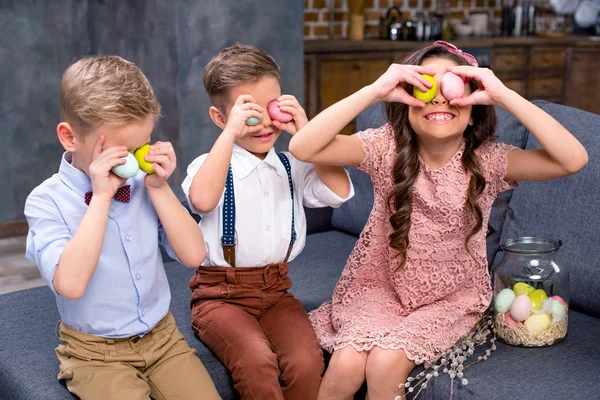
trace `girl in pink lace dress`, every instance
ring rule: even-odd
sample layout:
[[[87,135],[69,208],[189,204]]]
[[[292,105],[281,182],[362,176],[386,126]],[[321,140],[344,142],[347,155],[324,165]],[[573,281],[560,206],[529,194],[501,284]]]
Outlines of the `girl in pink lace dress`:
[[[444,42],[437,42],[408,56],[405,65],[393,64],[377,81],[322,112],[292,138],[289,149],[299,160],[328,165],[353,165],[371,175],[375,197],[374,207],[334,291],[332,300],[311,313],[310,317],[322,347],[333,354],[319,392],[319,399],[351,399],[366,378],[370,399],[393,399],[418,360],[433,361],[476,324],[492,299],[485,249],[485,235],[492,204],[499,193],[512,187],[516,181],[553,179],[575,173],[587,163],[587,153],[580,143],[552,117],[508,88],[489,69],[478,68],[473,57]],[[494,104],[504,108],[525,125],[544,148],[523,150],[493,141],[496,121]],[[362,111],[379,101],[386,101],[387,124],[349,136],[336,135]],[[433,86],[421,74],[432,75],[438,83],[448,71],[464,79],[465,94],[450,101],[449,87],[442,87],[428,104],[412,96],[413,86],[425,92]]]

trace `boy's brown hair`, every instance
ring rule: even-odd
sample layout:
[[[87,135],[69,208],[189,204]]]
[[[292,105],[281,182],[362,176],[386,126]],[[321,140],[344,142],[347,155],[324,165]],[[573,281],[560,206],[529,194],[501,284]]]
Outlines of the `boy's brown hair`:
[[[142,72],[134,63],[117,56],[90,56],[79,60],[74,63],[64,72],[60,86],[61,119],[73,125],[77,132],[84,133],[103,123],[119,125],[134,121],[140,121],[151,115],[158,117],[161,109],[150,84]]]
[[[237,43],[219,51],[207,65],[204,72],[204,85],[213,106],[217,107],[221,112],[228,111],[223,109],[227,102],[230,89],[246,82],[254,82],[265,77],[274,77],[280,83],[280,69],[272,57],[265,52],[252,46]]]

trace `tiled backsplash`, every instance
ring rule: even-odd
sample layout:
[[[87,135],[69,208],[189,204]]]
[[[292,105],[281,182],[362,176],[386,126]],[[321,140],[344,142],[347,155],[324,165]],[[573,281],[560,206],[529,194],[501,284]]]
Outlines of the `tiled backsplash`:
[[[447,12],[451,21],[456,20],[461,20],[468,17],[470,13],[489,13],[489,29],[493,32],[499,31],[503,0],[366,0],[364,15],[365,19],[365,38],[375,38],[379,36],[380,17],[384,14],[388,7],[395,6],[399,7],[405,18],[413,17],[417,12],[440,12],[446,3],[448,7]],[[347,38],[349,8],[346,0],[304,0],[304,39],[326,39],[330,37],[330,1],[333,7],[333,13],[331,22],[333,38]],[[550,0],[532,0],[531,2],[537,4],[547,4]],[[518,0],[514,0],[515,5]]]

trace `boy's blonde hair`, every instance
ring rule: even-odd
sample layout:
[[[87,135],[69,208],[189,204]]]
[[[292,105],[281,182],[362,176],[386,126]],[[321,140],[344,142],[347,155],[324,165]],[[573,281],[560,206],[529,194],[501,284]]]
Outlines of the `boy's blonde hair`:
[[[85,133],[103,123],[119,125],[134,121],[140,121],[151,115],[157,118],[160,114],[161,107],[154,95],[151,85],[142,72],[134,63],[117,56],[91,56],[79,60],[74,63],[64,72],[60,87],[61,116],[62,120],[70,123],[79,133]]]
[[[280,83],[280,70],[273,58],[264,51],[251,46],[237,43],[236,44],[223,49],[209,62],[205,68],[203,80],[205,88],[209,96],[211,103],[221,111],[229,111],[223,109],[229,99],[227,98],[230,89],[244,83],[253,82],[266,77],[271,77],[276,78]]]

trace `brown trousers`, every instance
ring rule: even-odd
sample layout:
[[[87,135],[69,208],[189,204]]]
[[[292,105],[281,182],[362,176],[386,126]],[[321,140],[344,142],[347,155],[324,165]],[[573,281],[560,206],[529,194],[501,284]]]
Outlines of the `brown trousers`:
[[[287,273],[287,262],[260,267],[200,267],[190,282],[192,292],[192,326],[198,338],[206,344],[231,372],[234,386],[242,399],[271,400],[283,399],[290,400],[312,400],[316,398],[324,367],[323,354],[309,319],[300,302],[288,290],[292,285]]]
[[[61,343],[55,350],[60,363],[59,381],[65,379],[68,390],[83,400],[129,399],[179,399],[183,400],[196,399],[220,399],[212,380],[193,349],[187,343],[176,327],[174,318],[170,312],[151,331],[142,337],[137,336],[120,339],[109,339],[87,334],[68,326],[60,321],[56,329]]]

